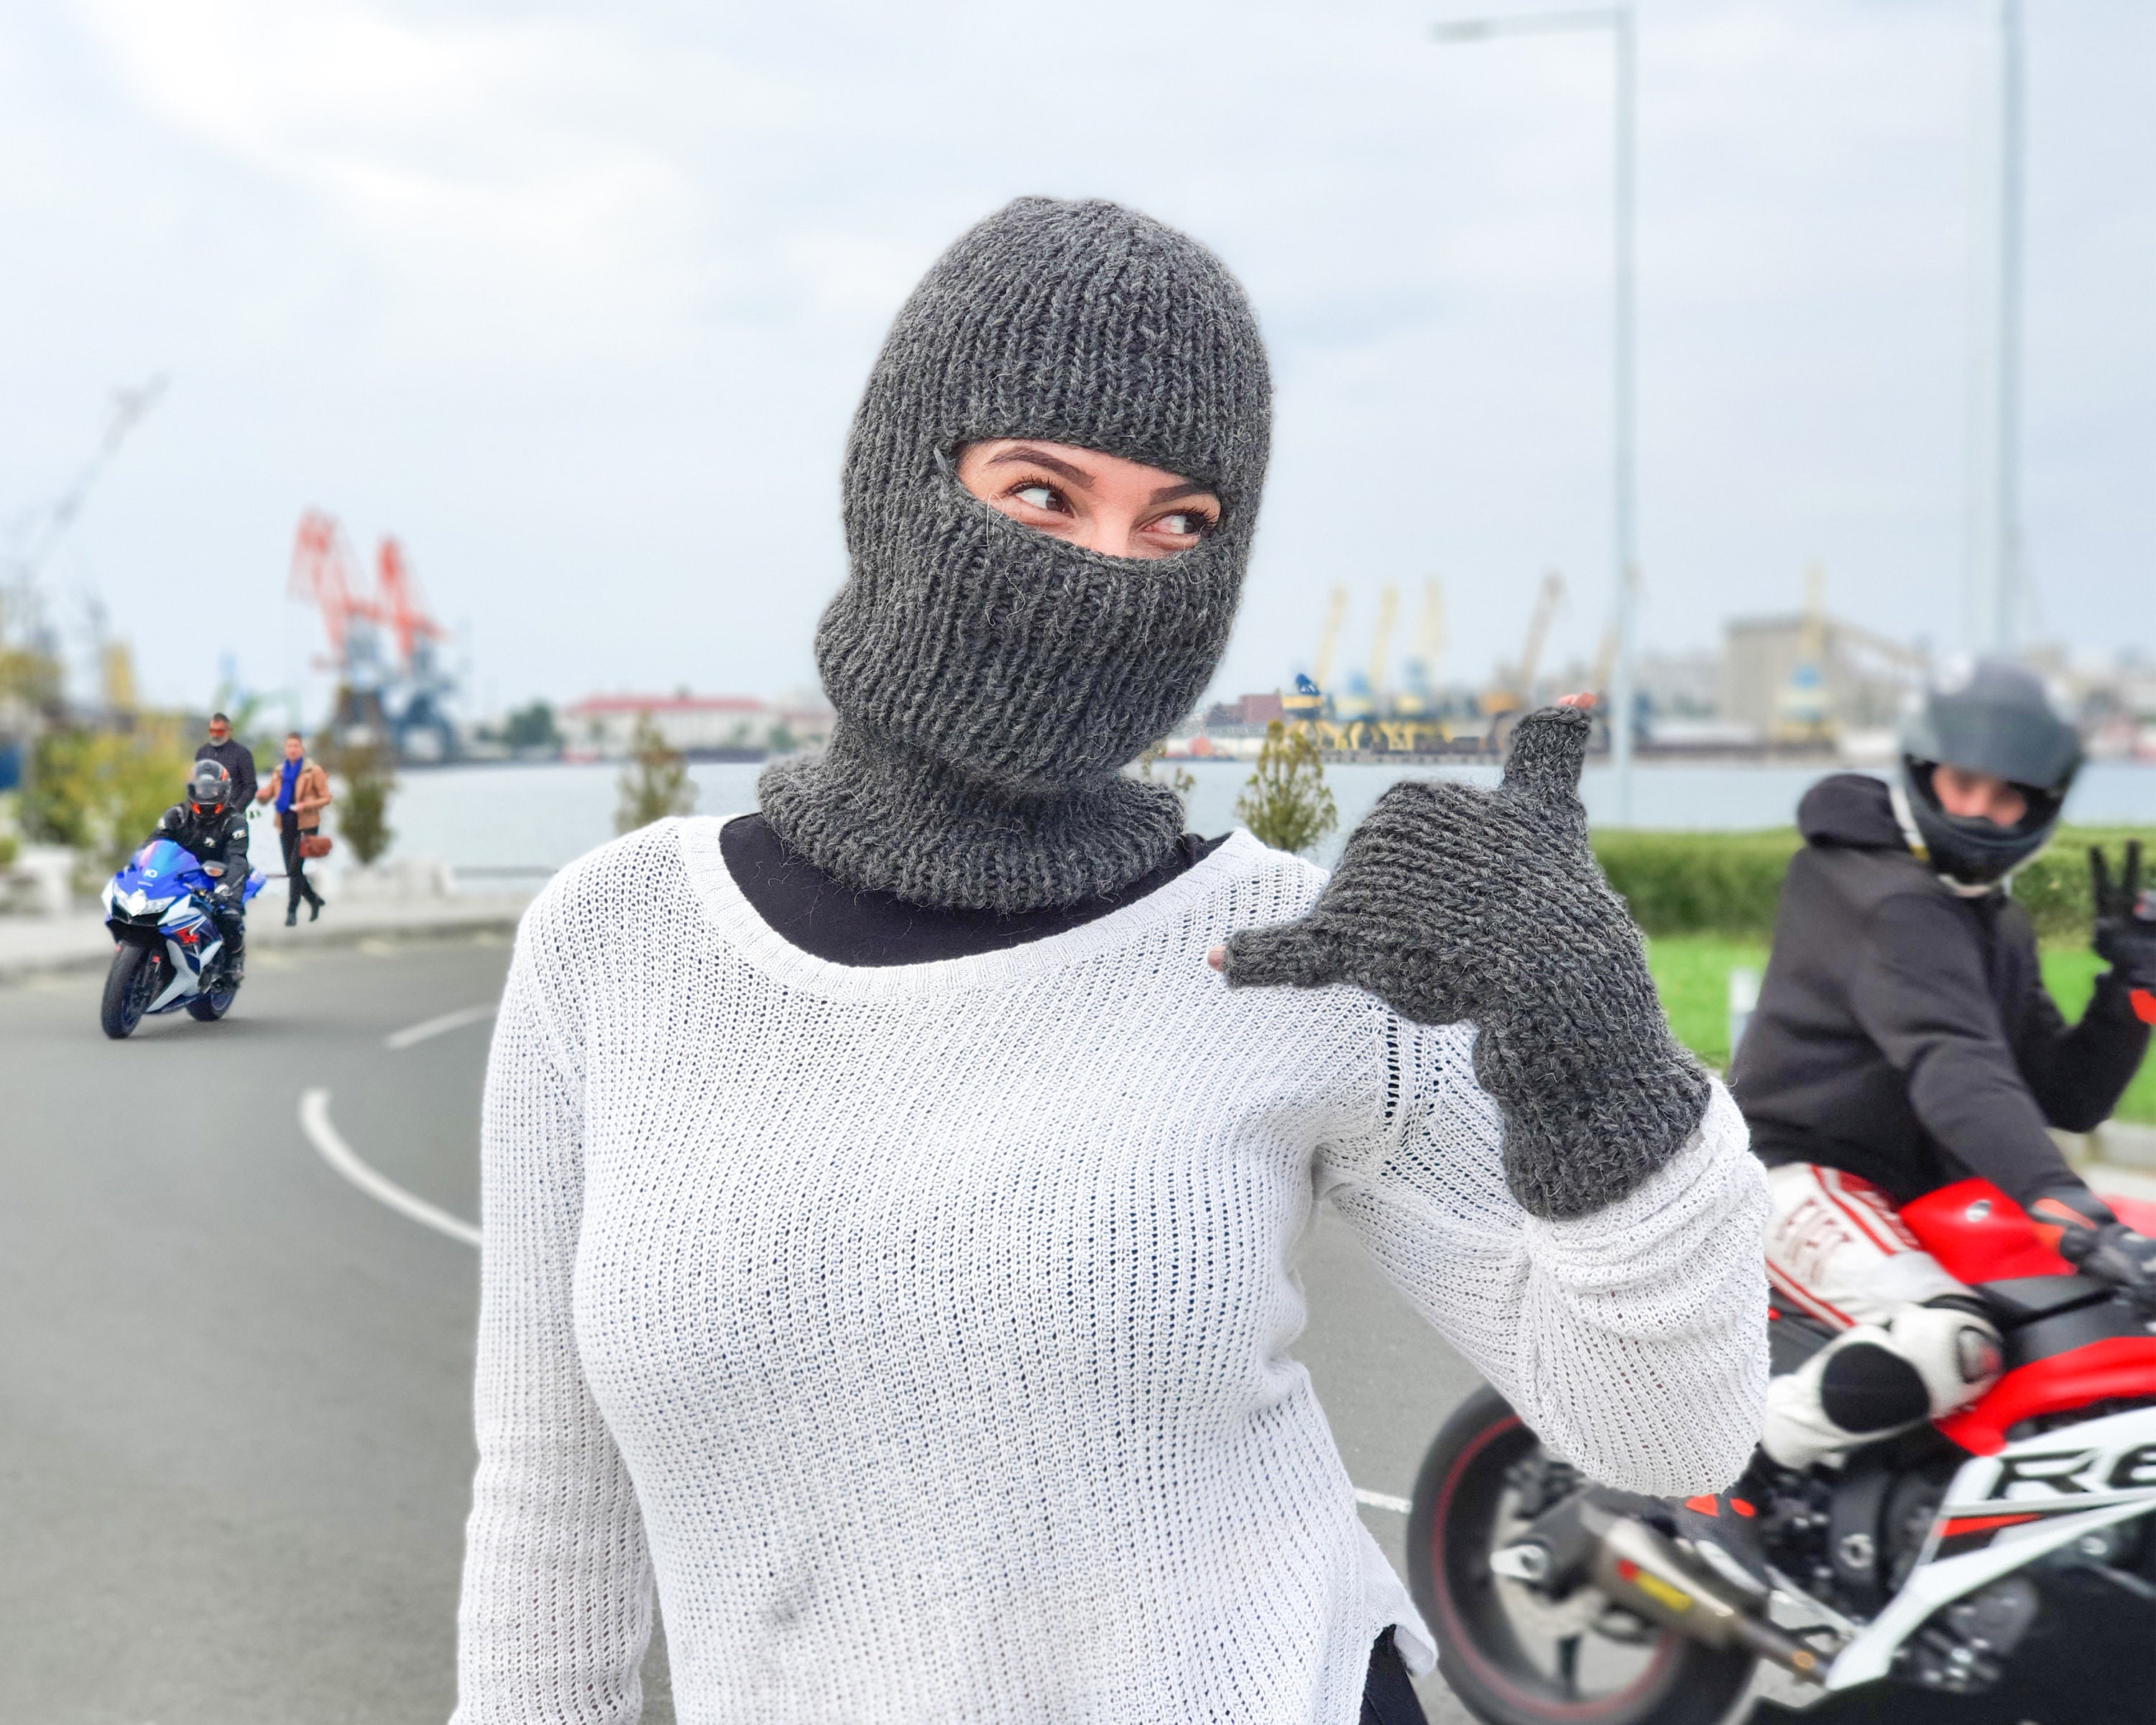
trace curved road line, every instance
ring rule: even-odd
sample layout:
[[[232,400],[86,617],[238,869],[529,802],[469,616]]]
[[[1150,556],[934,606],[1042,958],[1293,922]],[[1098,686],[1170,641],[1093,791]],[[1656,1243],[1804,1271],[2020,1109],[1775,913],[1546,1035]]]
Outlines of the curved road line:
[[[482,1244],[480,1229],[411,1194],[375,1171],[357,1155],[337,1132],[329,1115],[330,1092],[325,1088],[312,1088],[302,1094],[299,1113],[302,1128],[326,1163],[352,1184],[390,1208],[428,1227],[476,1249]],[[1355,1487],[1353,1497],[1359,1505],[1399,1514],[1407,1514],[1412,1507],[1407,1498]],[[412,1028],[425,1034],[437,1034],[494,1012],[490,1006],[449,1014]],[[391,1039],[390,1046],[409,1045]],[[398,1035],[422,1040],[405,1031]]]
[[[325,1088],[306,1090],[300,1100],[299,1117],[302,1130],[329,1166],[364,1193],[418,1223],[476,1249],[483,1239],[480,1228],[412,1194],[375,1171],[357,1156],[336,1131],[329,1115],[330,1092]]]
[[[493,1016],[498,1009],[491,1003],[449,1013],[392,1033],[383,1038],[383,1047],[392,1050],[402,1050],[427,1039]]]

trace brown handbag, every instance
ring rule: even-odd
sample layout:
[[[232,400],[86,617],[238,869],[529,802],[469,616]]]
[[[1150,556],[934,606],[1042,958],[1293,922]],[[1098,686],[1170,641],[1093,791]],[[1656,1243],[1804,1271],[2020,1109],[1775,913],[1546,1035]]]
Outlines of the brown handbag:
[[[327,855],[332,849],[333,841],[330,836],[318,832],[311,832],[301,834],[299,840],[298,851],[301,858],[308,860],[318,859]]]

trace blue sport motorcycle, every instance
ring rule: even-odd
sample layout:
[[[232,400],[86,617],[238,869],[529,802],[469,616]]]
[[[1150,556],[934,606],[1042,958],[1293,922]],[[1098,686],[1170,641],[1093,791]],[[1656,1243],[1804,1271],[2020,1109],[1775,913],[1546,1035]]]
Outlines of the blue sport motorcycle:
[[[171,839],[156,838],[137,851],[105,886],[102,896],[116,949],[103,993],[100,1018],[105,1033],[116,1040],[129,1036],[144,1016],[184,1009],[197,1020],[211,1023],[223,1017],[237,995],[239,982],[227,973],[223,933],[211,910],[211,895],[218,883],[193,855]],[[242,904],[252,900],[265,880],[260,871],[251,871],[242,891]]]

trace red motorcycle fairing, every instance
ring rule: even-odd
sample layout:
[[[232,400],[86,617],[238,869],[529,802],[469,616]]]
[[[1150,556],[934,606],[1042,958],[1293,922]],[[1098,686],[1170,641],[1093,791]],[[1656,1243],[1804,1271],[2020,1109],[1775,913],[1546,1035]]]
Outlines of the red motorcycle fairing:
[[[2005,1447],[2010,1429],[2020,1421],[2047,1413],[2079,1409],[2102,1400],[2156,1395],[2156,1336],[2104,1337],[2009,1371],[1975,1405],[1936,1422],[1947,1438],[1978,1455],[1996,1455]]]
[[[1930,1192],[1899,1207],[1899,1214],[1929,1254],[1955,1279],[1968,1285],[2033,1276],[2072,1276],[2074,1267],[2047,1245],[2022,1208],[1991,1183],[1972,1178]]]
[[[2073,1410],[2109,1399],[2156,1396],[2156,1336],[2122,1323],[2095,1326],[2083,1340],[2061,1337],[2066,1343],[2011,1368],[1977,1404],[1936,1423],[1947,1438],[1975,1455],[1995,1455],[2004,1448],[2011,1426],[2043,1414]],[[2017,1204],[1990,1183],[1972,1178],[1935,1190],[1900,1207],[1900,1215],[1927,1250],[1956,1279],[1971,1286],[2037,1277],[2071,1277],[2074,1273]]]

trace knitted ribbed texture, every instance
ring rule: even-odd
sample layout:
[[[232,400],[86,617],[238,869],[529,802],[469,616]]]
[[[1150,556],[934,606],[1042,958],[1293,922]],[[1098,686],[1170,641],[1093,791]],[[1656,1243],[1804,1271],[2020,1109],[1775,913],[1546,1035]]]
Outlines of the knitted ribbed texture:
[[[758,787],[762,813],[788,847],[841,881],[930,904],[1017,912],[1112,891],[1158,865],[1181,831],[1181,810],[1166,790],[1117,777],[1117,771],[1188,715],[1217,665],[1236,610],[1268,454],[1270,389],[1263,347],[1250,308],[1224,265],[1187,236],[1112,203],[1017,201],[957,240],[901,308],[870,377],[848,444],[844,490],[850,576],[819,625],[817,663],[840,721],[829,752],[768,768]],[[1011,435],[1068,444],[1147,463],[1209,486],[1224,506],[1219,526],[1194,548],[1155,561],[1106,557],[1024,528],[964,491],[954,465],[965,444]]]
[[[1419,1024],[1476,1024],[1476,1071],[1505,1117],[1505,1166],[1513,1194],[1533,1215],[1580,1217],[1633,1191],[1688,1141],[1707,1105],[1712,1081],[1668,1030],[1635,927],[1594,858],[1576,788],[1591,721],[1584,711],[1551,707],[1522,721],[1502,784],[1492,793],[1460,783],[1406,781],[1389,790],[1349,839],[1337,870],[1312,915],[1292,925],[1240,935],[1229,945],[1227,975],[1237,985],[1358,983]]]
[[[1203,958],[1228,933],[1305,913],[1323,877],[1241,834],[1155,893],[1061,936],[936,965],[849,969],[792,948],[757,919],[724,870],[716,820],[687,820],[631,834],[558,876],[524,920],[486,1083],[476,1478],[461,1622],[459,1725],[628,1725],[657,1578],[680,1718],[700,1725],[1057,1720],[1064,1725],[1353,1725],[1373,1637],[1391,1622],[1419,1664],[1429,1645],[1410,1604],[1363,1529],[1323,1414],[1291,1351],[1305,1313],[1292,1264],[1322,1195],[1359,1232],[1401,1288],[1559,1451],[1618,1486],[1666,1495],[1725,1485],[1748,1456],[1764,1395],[1763,1183],[1734,1108],[1719,1089],[1691,1147],[1624,1201],[1574,1223],[1531,1218],[1506,1189],[1496,1111],[1472,1076],[1473,1031],[1413,1027],[1360,990],[1229,991]]]

